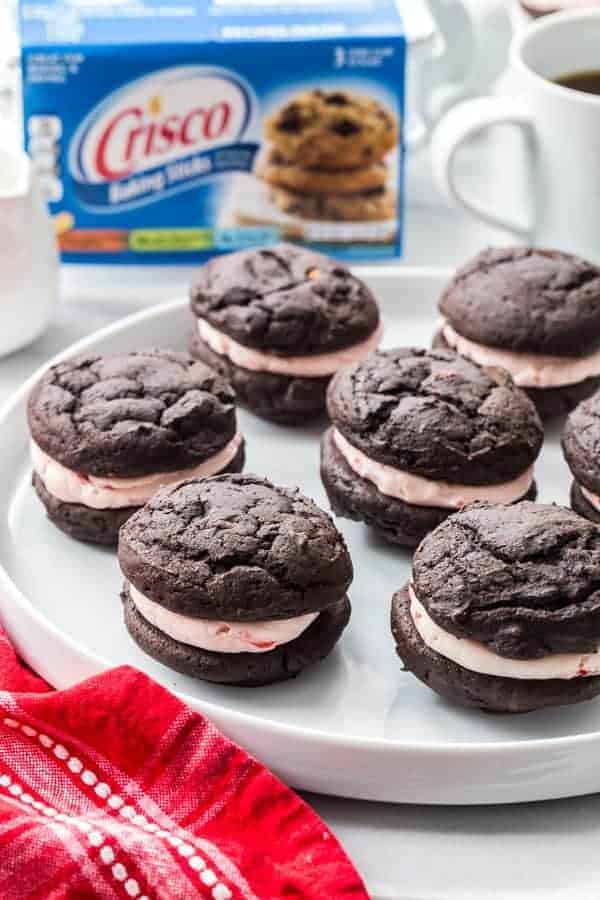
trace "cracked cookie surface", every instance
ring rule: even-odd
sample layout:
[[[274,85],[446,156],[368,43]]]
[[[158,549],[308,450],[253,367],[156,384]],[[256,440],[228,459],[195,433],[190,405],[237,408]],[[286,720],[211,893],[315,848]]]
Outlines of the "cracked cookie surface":
[[[580,258],[556,251],[522,247],[486,249],[458,271],[442,295],[439,304],[440,311],[460,334],[469,339],[486,345],[515,351],[564,356],[580,356],[597,349],[600,343],[600,268]]]
[[[202,267],[191,289],[191,308],[195,315],[243,345],[283,356],[307,355],[333,351],[359,342],[370,336],[380,322],[377,304],[369,288],[343,266],[326,256],[288,244],[279,244],[266,248],[241,251],[211,260]]]
[[[352,564],[343,538],[328,515],[299,492],[274,486],[266,480],[252,475],[226,475],[202,480],[187,480],[175,486],[161,489],[146,506],[130,518],[120,532],[119,561],[124,575],[140,591],[166,608],[182,614],[230,621],[258,621],[291,617],[324,609],[342,598],[352,579]]]
[[[453,515],[426,537],[416,552],[413,562],[413,580],[416,595],[431,617],[441,628],[459,637],[480,641],[497,655],[518,659],[537,659],[553,653],[595,652],[600,642],[600,532],[597,527],[568,509],[525,501],[509,506],[475,503]]]
[[[334,170],[359,168],[381,160],[399,142],[398,120],[384,107],[374,99],[342,90],[326,91],[315,89],[296,95],[265,122],[266,135],[285,158],[307,168],[318,168]]]
[[[499,483],[514,478],[534,462],[542,445],[543,430],[533,404],[503,370],[481,368],[450,351],[401,348],[373,353],[361,362],[336,373],[328,389],[327,402],[330,419],[348,441],[373,460],[431,479],[472,485]]]
[[[600,391],[578,405],[569,416],[566,421],[561,440],[566,461],[577,482],[593,493],[600,493]]]
[[[28,402],[28,421],[33,439],[51,457],[70,469],[94,476],[132,477],[194,466],[214,455],[232,439],[236,430],[234,392],[223,378],[187,354],[168,351],[154,350],[104,356],[94,353],[82,354],[53,366],[33,389]]]

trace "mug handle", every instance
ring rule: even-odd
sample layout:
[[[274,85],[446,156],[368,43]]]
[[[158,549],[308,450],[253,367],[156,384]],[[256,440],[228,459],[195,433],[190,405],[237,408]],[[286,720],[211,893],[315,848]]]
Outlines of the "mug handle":
[[[530,159],[533,165],[534,127],[531,116],[518,103],[514,98],[488,97],[466,101],[446,113],[433,132],[431,144],[431,157],[434,177],[440,190],[451,203],[462,208],[485,223],[511,232],[521,239],[530,240],[533,232],[533,224],[527,226],[516,221],[505,218],[487,210],[464,195],[458,185],[456,167],[456,158],[459,150],[469,139],[480,134],[494,125],[509,124],[519,127],[524,133]]]

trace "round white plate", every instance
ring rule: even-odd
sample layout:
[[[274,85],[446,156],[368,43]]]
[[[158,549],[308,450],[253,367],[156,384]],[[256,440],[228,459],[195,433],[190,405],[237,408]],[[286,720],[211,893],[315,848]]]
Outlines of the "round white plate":
[[[411,554],[387,547],[360,524],[337,520],[348,541],[357,573],[350,592],[354,616],[339,646],[329,659],[289,683],[257,689],[218,687],[180,676],[145,656],[130,639],[121,621],[120,580],[115,554],[70,540],[49,523],[30,486],[25,408],[30,382],[0,411],[0,561],[0,617],[26,660],[53,684],[62,688],[110,666],[126,663],[141,668],[214,721],[293,786],[314,791],[384,801],[460,804],[515,802],[580,794],[600,790],[600,701],[524,715],[492,715],[460,709],[442,701],[409,674],[403,673],[395,652],[388,625],[391,595],[409,576]],[[240,421],[247,438],[247,470],[267,474],[275,483],[298,486],[323,506],[327,505],[318,474],[318,427],[300,430],[271,426],[242,411]],[[363,271],[380,299],[386,326],[385,344],[428,344],[435,321],[435,300],[448,273],[427,271],[372,269]],[[69,353],[85,349],[112,351],[158,346],[183,347],[191,325],[184,300],[131,316],[70,348]],[[548,436],[537,473],[541,499],[567,502],[569,481],[556,434]]]

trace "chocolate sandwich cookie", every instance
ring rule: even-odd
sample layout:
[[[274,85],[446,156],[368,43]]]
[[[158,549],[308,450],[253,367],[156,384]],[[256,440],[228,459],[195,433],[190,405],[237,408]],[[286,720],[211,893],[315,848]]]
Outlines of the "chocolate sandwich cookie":
[[[378,221],[393,218],[397,212],[397,194],[393,189],[378,188],[351,194],[343,194],[339,195],[318,193],[314,195],[273,186],[270,193],[273,200],[279,209],[286,214],[298,216],[305,219],[334,222],[344,221],[349,222]]]
[[[600,391],[580,404],[567,418],[562,436],[562,445],[565,458],[573,476],[571,491],[571,505],[576,512],[593,522],[600,524]]]
[[[484,370],[450,350],[426,350],[404,348],[374,353],[361,362],[338,373],[329,386],[327,404],[332,426],[324,435],[321,451],[321,476],[332,507],[337,514],[365,522],[391,543],[413,546],[454,511],[477,499],[508,503],[536,496],[533,466],[543,442],[543,429],[533,404],[502,369]]]
[[[519,712],[588,700],[600,694],[600,530],[575,513],[558,506],[523,502],[510,506],[475,503],[449,518],[423,540],[414,557],[412,582],[393,596],[391,623],[397,651],[406,668],[438,694],[459,704],[500,712]]]
[[[265,122],[265,131],[268,138],[284,158],[305,168],[314,168],[334,171],[364,167],[380,161],[398,142],[399,132],[397,119],[375,99],[342,90],[327,91],[316,89],[296,95]]]
[[[162,486],[189,477],[241,471],[244,460],[244,441],[236,426],[234,392],[223,378],[185,353],[155,350],[105,356],[94,353],[82,354],[50,368],[30,394],[28,408],[34,487],[53,523],[76,539],[116,546],[120,526]]]
[[[328,515],[298,491],[276,487],[267,480],[251,475],[227,475],[201,480],[190,480],[161,489],[146,506],[131,517],[120,532],[118,557],[125,579],[122,596],[126,626],[136,642],[150,655],[177,671],[208,681],[253,686],[288,679],[329,654],[349,621],[350,605],[346,593],[354,574],[345,542]]]
[[[517,385],[525,389],[535,403],[543,419],[566,413],[600,386],[600,268],[579,258],[557,251],[532,248],[486,249],[456,274],[442,295],[439,306],[443,318],[433,346],[449,346],[478,364],[502,366],[509,371]]]
[[[389,175],[388,168],[384,162],[378,162],[356,169],[335,171],[303,167],[286,159],[276,148],[268,147],[259,155],[255,169],[256,175],[269,184],[297,193],[306,193],[312,195],[333,195],[338,196],[382,189],[386,184]]]
[[[233,385],[241,401],[258,415],[282,423],[299,424],[324,413],[326,385],[337,369],[365,356],[377,346],[381,331],[378,308],[370,289],[347,269],[325,256],[290,244],[279,244],[267,248],[243,251],[215,258],[202,267],[191,289],[191,307],[196,319],[191,353],[225,376]]]

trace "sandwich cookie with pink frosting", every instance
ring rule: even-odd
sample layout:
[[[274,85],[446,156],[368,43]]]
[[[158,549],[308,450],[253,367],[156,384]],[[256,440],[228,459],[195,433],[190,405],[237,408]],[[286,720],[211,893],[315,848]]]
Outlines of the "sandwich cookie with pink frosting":
[[[126,626],[134,640],[150,655],[175,670],[207,681],[253,686],[289,679],[330,653],[349,621],[350,605],[346,593],[354,573],[345,542],[328,515],[297,491],[277,487],[257,476],[233,474],[201,480],[190,480],[160,490],[147,505],[131,517],[120,532],[118,557],[125,580],[122,596]]]
[[[571,506],[576,512],[595,523],[600,524],[600,391],[579,404],[567,418],[562,436],[562,445],[564,456],[573,476],[571,491]]]
[[[378,346],[382,331],[377,304],[368,287],[347,269],[324,255],[289,244],[279,244],[267,248],[242,251],[213,259],[201,268],[191,290],[191,306],[195,319],[190,347],[192,354],[225,376],[233,385],[241,402],[258,415],[283,424],[301,424],[324,413],[326,388],[333,374],[342,367],[363,358]]]
[[[240,472],[244,462],[244,441],[237,428],[234,391],[222,377],[185,353],[155,350],[103,356],[95,353],[83,354],[51,367],[29,395],[28,408],[34,488],[53,523],[76,539],[107,545],[116,545],[120,526],[162,486],[190,477],[205,477],[224,472]]]
[[[405,667],[431,689],[454,703],[499,712],[521,712],[588,700],[600,694],[600,529],[569,509],[524,501],[510,506],[476,503],[455,514],[426,537],[414,555],[412,581],[393,596],[391,625],[397,651]]]
[[[534,401],[543,420],[565,414],[600,387],[600,268],[582,259],[557,251],[523,247],[486,249],[457,272],[440,299],[439,308],[442,317],[433,344],[437,347],[450,347],[479,365],[501,367],[509,371],[517,385],[525,390]]]
[[[389,542],[415,547],[425,535],[456,510],[475,500],[509,503],[536,496],[533,466],[543,442],[543,428],[533,404],[502,369],[483,369],[450,350],[427,350],[403,348],[374,353],[362,362],[337,374],[330,384],[327,401],[332,425],[323,438],[321,453],[321,476],[333,509],[339,515],[366,522]]]

